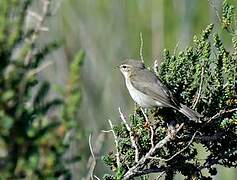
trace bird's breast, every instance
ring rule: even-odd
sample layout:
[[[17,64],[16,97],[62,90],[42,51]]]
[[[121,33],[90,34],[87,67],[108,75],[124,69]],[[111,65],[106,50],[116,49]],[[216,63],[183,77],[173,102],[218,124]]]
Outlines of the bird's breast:
[[[128,80],[126,80],[126,85],[128,90],[130,94],[130,95],[135,102],[142,107],[147,107],[145,108],[150,107],[159,106],[157,101],[153,99],[149,96],[134,88],[130,81]]]

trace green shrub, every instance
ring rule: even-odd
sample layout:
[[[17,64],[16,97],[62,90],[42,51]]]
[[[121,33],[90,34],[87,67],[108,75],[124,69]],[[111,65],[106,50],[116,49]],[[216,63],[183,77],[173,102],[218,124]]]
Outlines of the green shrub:
[[[233,30],[233,11],[233,7],[224,1],[222,19],[223,28],[227,30],[233,39],[234,53],[225,48],[219,35],[213,31],[213,24],[208,25],[206,29],[198,36],[194,36],[192,44],[185,50],[172,56],[168,50],[164,50],[163,61],[158,71],[158,76],[167,87],[172,90],[175,97],[180,101],[204,115],[204,118],[201,119],[202,123],[198,123],[190,121],[179,113],[165,108],[150,109],[147,114],[148,118],[152,123],[147,127],[145,117],[140,109],[130,116],[128,122],[131,122],[131,131],[124,126],[124,122],[112,128],[118,140],[117,153],[108,154],[103,158],[106,165],[110,167],[116,173],[113,175],[107,175],[103,177],[106,179],[131,179],[137,176],[141,176],[145,179],[147,174],[154,173],[164,173],[166,179],[173,179],[174,175],[178,173],[184,175],[186,179],[209,179],[218,173],[214,166],[219,165],[227,167],[237,167],[237,156],[236,152],[237,136],[236,132],[237,118],[237,55],[236,42],[237,34]],[[196,144],[200,145],[205,148],[208,156],[203,159],[198,159],[199,152]],[[138,162],[135,161],[136,152],[138,155]],[[202,173],[208,169],[209,174]]]

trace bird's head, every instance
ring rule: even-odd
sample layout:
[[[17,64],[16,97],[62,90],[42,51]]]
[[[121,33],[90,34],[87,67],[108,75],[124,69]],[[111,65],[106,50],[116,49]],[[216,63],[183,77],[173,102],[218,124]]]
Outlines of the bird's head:
[[[144,63],[142,61],[138,60],[135,60],[129,59],[127,60],[119,66],[120,71],[121,71],[125,78],[130,76],[134,71],[144,69],[145,67]]]

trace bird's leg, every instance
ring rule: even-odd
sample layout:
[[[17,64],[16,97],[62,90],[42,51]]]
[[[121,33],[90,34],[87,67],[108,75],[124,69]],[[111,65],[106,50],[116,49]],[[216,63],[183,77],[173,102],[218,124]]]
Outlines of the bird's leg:
[[[134,103],[134,110],[133,115],[135,118],[137,110],[139,107],[137,103]]]
[[[174,122],[173,120],[168,122],[167,121],[168,133],[171,137],[173,140],[175,132],[176,131],[175,126],[176,122],[175,124],[175,120]]]
[[[141,108],[140,106],[141,112],[142,110],[143,115],[145,118],[146,122],[144,126],[145,127],[149,127],[149,123],[150,125],[149,120],[146,114],[147,113],[147,109],[143,110],[142,106]]]

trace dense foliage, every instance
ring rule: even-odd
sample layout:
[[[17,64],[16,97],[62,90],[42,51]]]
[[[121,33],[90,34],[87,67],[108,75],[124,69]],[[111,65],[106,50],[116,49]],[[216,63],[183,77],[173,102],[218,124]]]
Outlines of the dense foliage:
[[[84,53],[80,53],[76,56],[71,65],[70,76],[71,81],[68,84],[68,89],[61,94],[62,98],[53,98],[48,96],[51,86],[49,82],[45,81],[39,81],[38,75],[46,66],[46,56],[59,47],[59,43],[55,42],[48,42],[40,47],[37,45],[38,37],[43,29],[43,23],[50,15],[50,1],[47,0],[41,1],[41,14],[34,16],[36,25],[29,29],[26,28],[27,19],[29,10],[34,1],[30,0],[23,0],[19,1],[13,0],[1,0],[0,3],[0,169],[1,179],[18,179],[22,178],[31,179],[35,179],[56,178],[62,176],[65,178],[70,178],[70,173],[66,165],[70,160],[63,158],[69,146],[69,142],[64,139],[72,128],[76,128],[75,122],[76,114],[75,107],[78,107],[80,100],[80,93],[78,83],[78,73],[81,61]],[[78,158],[74,157],[71,160],[75,161]]]
[[[237,167],[237,133],[236,135],[237,116],[237,45],[235,28],[233,22],[233,7],[224,1],[222,15],[220,19],[224,29],[227,30],[232,38],[233,52],[227,49],[224,45],[219,35],[213,31],[214,25],[210,24],[199,36],[194,36],[192,45],[184,51],[177,54],[171,55],[167,49],[164,52],[163,62],[160,67],[157,75],[167,86],[173,93],[176,98],[180,101],[204,115],[200,123],[190,121],[178,112],[174,112],[170,109],[162,108],[152,109],[145,114],[138,108],[129,118],[126,123],[122,113],[121,115],[122,123],[113,127],[116,145],[116,153],[111,153],[103,157],[105,164],[111,168],[115,173],[114,175],[105,175],[104,179],[130,179],[137,176],[142,176],[148,178],[147,174],[157,172],[165,175],[165,179],[173,179],[174,175],[179,173],[183,175],[188,179],[210,179],[218,173],[214,165],[221,165],[227,167]],[[206,150],[206,157],[200,157],[199,152],[201,146]],[[151,123],[147,127],[146,120],[146,115]]]

